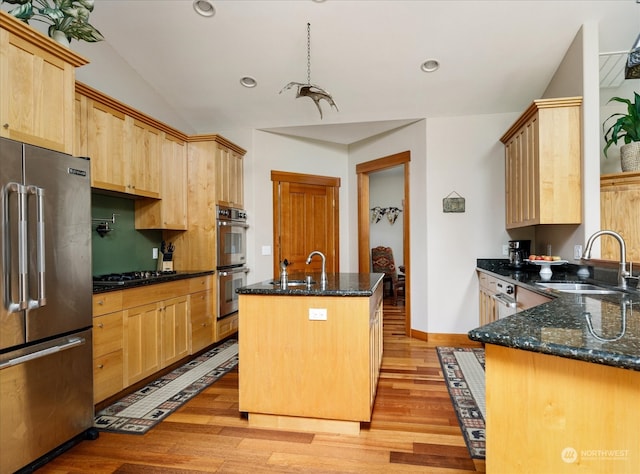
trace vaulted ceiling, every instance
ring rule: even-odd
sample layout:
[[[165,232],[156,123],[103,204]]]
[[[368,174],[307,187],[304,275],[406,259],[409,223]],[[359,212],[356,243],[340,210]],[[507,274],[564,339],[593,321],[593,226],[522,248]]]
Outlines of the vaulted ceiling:
[[[168,103],[173,112],[197,133],[239,128],[277,129],[284,133],[301,134],[321,139],[331,135],[336,142],[347,143],[421,118],[521,111],[534,99],[540,97],[580,27],[587,22],[595,22],[600,30],[600,52],[628,51],[640,32],[640,5],[633,0],[580,1],[503,0],[499,1],[373,0],[211,0],[216,15],[204,18],[195,12],[192,0],[97,0],[89,21],[106,37],[104,44],[71,44],[95,64],[106,47],[113,50]],[[279,93],[288,82],[307,82],[307,23],[311,23],[311,82],[331,92],[340,111],[332,109],[322,100],[323,120],[310,98],[295,98],[295,88]],[[437,59],[441,66],[436,72],[424,73],[419,66],[428,59]],[[258,86],[246,89],[239,82],[244,75],[254,77]]]

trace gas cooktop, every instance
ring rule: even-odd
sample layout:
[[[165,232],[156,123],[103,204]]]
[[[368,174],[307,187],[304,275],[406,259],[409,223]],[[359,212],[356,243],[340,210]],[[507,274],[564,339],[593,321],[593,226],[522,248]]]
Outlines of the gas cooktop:
[[[173,276],[178,272],[175,271],[133,271],[135,272],[117,273],[106,274],[93,277],[93,286],[123,286],[129,284],[151,282],[169,278]]]

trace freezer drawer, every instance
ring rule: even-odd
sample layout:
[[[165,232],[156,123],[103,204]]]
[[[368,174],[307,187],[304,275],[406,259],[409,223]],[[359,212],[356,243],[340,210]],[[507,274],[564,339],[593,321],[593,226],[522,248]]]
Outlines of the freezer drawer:
[[[52,341],[45,347],[38,348],[46,355],[29,360],[30,354],[3,354],[0,372],[0,444],[2,451],[0,458],[0,473],[13,472],[32,462],[93,426],[92,363],[92,334],[90,329],[54,341],[64,349],[57,351]],[[7,364],[9,359],[19,362],[14,365]]]

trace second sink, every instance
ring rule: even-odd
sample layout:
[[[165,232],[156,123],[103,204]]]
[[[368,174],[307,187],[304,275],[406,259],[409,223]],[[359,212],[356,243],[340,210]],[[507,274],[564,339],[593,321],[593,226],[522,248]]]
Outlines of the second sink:
[[[537,285],[563,292],[568,293],[591,294],[615,294],[619,292],[617,290],[606,288],[591,284],[585,283],[568,283],[554,282],[542,283],[538,282]]]

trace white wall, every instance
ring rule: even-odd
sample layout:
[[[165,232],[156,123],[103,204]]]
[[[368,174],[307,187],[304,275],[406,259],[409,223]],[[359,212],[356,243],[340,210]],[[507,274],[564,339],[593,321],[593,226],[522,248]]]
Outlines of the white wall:
[[[273,277],[273,267],[274,255],[262,255],[262,246],[270,246],[273,254],[273,207],[271,170],[337,177],[341,178],[341,185],[339,193],[340,209],[340,268],[342,272],[357,271],[357,266],[349,269],[349,260],[348,245],[349,235],[343,231],[349,227],[347,223],[351,217],[348,201],[347,172],[347,147],[325,142],[293,137],[255,130],[250,144],[239,142],[240,146],[247,147],[250,151],[250,158],[244,163],[245,175],[245,206],[248,212],[249,228],[248,267],[252,270],[249,274],[249,283],[257,282]],[[225,136],[233,141],[234,133],[225,131]]]
[[[518,114],[489,115],[432,119],[427,121],[427,190],[426,213],[428,236],[426,244],[428,264],[426,268],[428,283],[428,297],[426,301],[429,333],[463,333],[478,326],[478,284],[475,270],[477,258],[502,258],[502,245],[510,238],[505,230],[504,171],[504,145],[498,140],[516,118]],[[465,213],[443,213],[442,199],[453,191],[465,198]],[[464,131],[464,136],[460,137],[460,131]]]
[[[371,173],[369,177],[369,189],[370,195],[369,208],[378,207],[384,208],[395,207],[403,210],[392,225],[388,219],[387,215],[383,216],[377,223],[370,220],[370,247],[385,246],[392,248],[396,267],[404,264],[403,232],[404,220],[404,208],[403,204],[404,188],[404,166],[396,166],[396,167]]]

